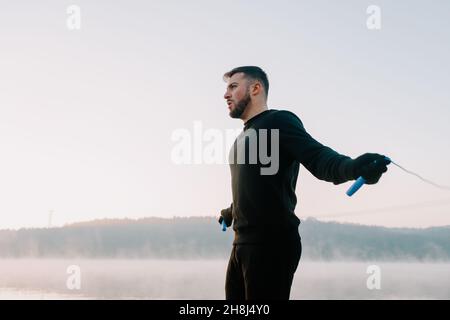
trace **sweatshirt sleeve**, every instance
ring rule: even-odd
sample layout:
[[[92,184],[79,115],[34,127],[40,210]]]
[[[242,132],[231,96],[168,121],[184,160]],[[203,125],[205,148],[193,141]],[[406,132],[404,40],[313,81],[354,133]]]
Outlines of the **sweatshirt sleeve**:
[[[305,129],[300,119],[294,113],[287,111],[279,111],[275,114],[277,127],[279,129],[280,149],[287,153],[292,158],[298,161],[318,179],[334,183],[335,185],[343,183],[354,179],[352,172],[352,164],[353,160],[349,157],[340,154],[328,147],[323,145],[308,134]]]

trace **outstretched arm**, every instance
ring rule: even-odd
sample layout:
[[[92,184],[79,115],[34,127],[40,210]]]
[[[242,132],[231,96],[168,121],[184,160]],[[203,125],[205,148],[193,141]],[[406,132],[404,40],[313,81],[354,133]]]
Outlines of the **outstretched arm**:
[[[277,119],[276,122],[280,132],[280,147],[291,157],[299,162],[318,179],[331,182],[338,184],[354,179],[352,164],[352,160],[349,156],[342,155],[330,148],[322,144],[309,135],[306,131],[300,119],[294,114],[288,111],[279,111],[276,115]]]
[[[368,184],[372,184],[377,183],[383,173],[387,171],[385,156],[375,153],[367,153],[360,156],[354,160],[347,156],[340,154],[329,147],[325,146],[316,140],[307,133],[300,119],[294,114],[288,111],[279,111],[277,114],[277,126],[280,131],[280,147],[284,149],[292,158],[297,160],[302,164],[317,178],[321,180],[332,182],[337,185],[362,176],[366,179]]]

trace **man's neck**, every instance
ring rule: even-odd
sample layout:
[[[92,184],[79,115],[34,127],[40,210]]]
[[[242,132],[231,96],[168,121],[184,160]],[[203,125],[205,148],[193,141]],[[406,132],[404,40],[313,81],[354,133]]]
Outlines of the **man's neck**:
[[[252,118],[261,113],[267,110],[269,110],[268,109],[267,105],[261,105],[261,106],[250,108],[249,107],[248,113],[245,113],[241,119],[244,123],[244,124]]]

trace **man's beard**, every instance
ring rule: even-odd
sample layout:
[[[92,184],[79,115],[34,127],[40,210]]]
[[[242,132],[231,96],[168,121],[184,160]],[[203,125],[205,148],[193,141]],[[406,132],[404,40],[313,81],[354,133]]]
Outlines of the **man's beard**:
[[[247,92],[246,96],[236,103],[236,104],[235,108],[230,111],[229,115],[233,118],[240,118],[243,113],[247,107],[251,100],[251,98],[249,92]]]

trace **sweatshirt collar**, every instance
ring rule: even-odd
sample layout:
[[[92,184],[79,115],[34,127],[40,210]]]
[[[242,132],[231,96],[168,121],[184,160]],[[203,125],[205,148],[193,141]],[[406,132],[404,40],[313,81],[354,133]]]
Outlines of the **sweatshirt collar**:
[[[272,110],[268,109],[266,110],[265,110],[259,113],[248,120],[244,123],[244,129],[247,129],[251,124],[252,123],[257,119],[261,117],[262,115],[267,113],[268,112]]]

